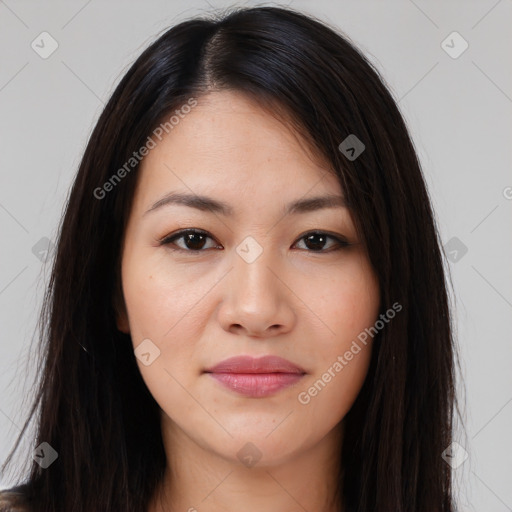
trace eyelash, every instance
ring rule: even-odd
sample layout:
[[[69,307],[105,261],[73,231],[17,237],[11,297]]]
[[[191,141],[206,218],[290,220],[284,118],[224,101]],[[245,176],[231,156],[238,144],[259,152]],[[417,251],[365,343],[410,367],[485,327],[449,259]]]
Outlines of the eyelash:
[[[190,229],[185,229],[164,237],[158,241],[160,246],[169,246],[169,250],[192,253],[193,254],[197,254],[201,252],[206,252],[207,249],[185,249],[181,247],[170,247],[174,240],[182,239],[186,234],[193,234],[202,235],[213,240],[215,240],[206,231],[201,230],[188,228]],[[329,253],[341,250],[353,245],[342,238],[338,236],[330,234],[324,231],[317,230],[313,230],[302,235],[294,244],[312,235],[323,235],[337,242],[338,246],[333,249],[323,250],[324,249],[316,251],[305,249],[308,252],[315,254]]]

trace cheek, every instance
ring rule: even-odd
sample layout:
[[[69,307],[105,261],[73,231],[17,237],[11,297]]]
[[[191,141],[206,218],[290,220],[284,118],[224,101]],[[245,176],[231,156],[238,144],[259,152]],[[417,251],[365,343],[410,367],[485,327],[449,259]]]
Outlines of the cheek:
[[[380,304],[380,290],[378,280],[368,261],[361,256],[355,255],[331,271],[321,282],[316,284],[314,293],[311,292],[311,283],[309,283],[309,294],[306,295],[308,283],[304,283],[303,295],[309,298],[308,305],[323,322],[323,331],[326,335],[317,338],[325,349],[323,352],[331,357],[333,353],[346,350],[352,341],[366,328],[373,325],[378,316]]]
[[[202,280],[179,268],[172,268],[165,259],[165,254],[156,254],[153,249],[147,253],[141,250],[139,255],[132,253],[123,263],[123,288],[132,336],[135,344],[141,336],[146,337],[151,333],[160,344],[169,339],[174,333],[182,327],[181,323],[188,315],[208,290],[207,284]]]
[[[198,360],[197,353],[199,348],[193,340],[198,340],[202,325],[199,305],[194,306],[199,300],[192,290],[193,286],[180,282],[184,278],[160,271],[157,266],[130,270],[127,266],[125,293],[125,299],[129,320],[133,347],[136,353],[149,338],[151,349],[156,355],[147,366],[141,359],[137,358],[137,364],[143,379],[151,394],[162,409],[168,412],[177,411],[181,414],[188,414],[193,404],[186,390],[193,386],[196,373],[193,362]]]
[[[345,360],[346,364],[337,361],[337,356],[333,358],[330,364],[324,368],[304,385],[299,392],[297,398],[297,407],[300,413],[302,430],[307,433],[308,437],[315,438],[319,430],[326,433],[340,423],[349,411],[358,396],[367,374],[371,352],[371,347],[367,346],[354,356],[350,362]]]
[[[212,285],[208,280],[193,275],[189,272],[172,270],[162,257],[156,257],[152,254],[138,256],[132,253],[123,263],[123,288],[133,347],[136,351],[143,341],[148,339],[156,346],[155,351],[159,355],[147,366],[137,359],[140,371],[146,384],[157,401],[167,399],[171,396],[180,396],[181,390],[178,382],[189,388],[200,369],[194,366],[194,362],[200,361],[201,350],[205,350],[201,343],[202,336],[208,316],[205,309],[207,302],[203,300]]]
[[[378,316],[379,310],[379,290],[377,284],[366,276],[362,276],[352,275],[333,292],[333,297],[337,297],[331,301],[328,311],[331,321],[334,335],[338,341],[339,348],[343,348],[347,342],[355,338],[368,327],[373,325]]]
[[[377,278],[366,260],[358,257],[332,275],[324,294],[317,294],[315,310],[330,329],[323,329],[328,335],[316,338],[315,351],[310,355],[316,362],[314,373],[301,388],[302,393],[297,401],[308,410],[307,418],[313,422],[314,418],[323,417],[329,426],[334,426],[348,411],[357,397],[367,375],[372,349],[372,337],[366,335],[365,329],[372,327],[378,318],[380,303],[380,291]]]

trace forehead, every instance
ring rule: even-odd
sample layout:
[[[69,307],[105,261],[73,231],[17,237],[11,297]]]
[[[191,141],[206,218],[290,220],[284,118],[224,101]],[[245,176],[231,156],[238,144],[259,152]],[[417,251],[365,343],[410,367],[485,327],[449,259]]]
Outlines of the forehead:
[[[205,194],[221,198],[234,205],[256,199],[262,204],[287,202],[305,195],[317,195],[321,193],[341,194],[339,182],[330,170],[327,163],[313,156],[308,142],[286,122],[240,92],[233,91],[212,92],[197,99],[197,105],[180,116],[178,121],[162,138],[143,160],[140,167],[135,201],[137,206],[149,208],[154,201],[168,192],[175,191],[192,194]]]

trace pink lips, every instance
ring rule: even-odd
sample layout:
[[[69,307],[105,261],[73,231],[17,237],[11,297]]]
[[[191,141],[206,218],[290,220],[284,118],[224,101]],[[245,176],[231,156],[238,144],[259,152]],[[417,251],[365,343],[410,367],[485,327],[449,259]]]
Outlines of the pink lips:
[[[269,396],[295,383],[302,378],[306,372],[301,368],[287,360],[276,356],[266,356],[258,358],[247,356],[239,356],[230,358],[205,371],[226,387],[244,396],[257,398]]]

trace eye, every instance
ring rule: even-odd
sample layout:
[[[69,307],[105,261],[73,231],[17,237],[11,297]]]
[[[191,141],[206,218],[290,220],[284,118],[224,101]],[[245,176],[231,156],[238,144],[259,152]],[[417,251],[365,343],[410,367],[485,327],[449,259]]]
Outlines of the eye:
[[[208,239],[213,240],[205,231],[194,229],[187,229],[166,237],[160,241],[160,245],[178,245],[176,250],[180,250],[190,252],[201,252],[205,245],[205,240]],[[173,241],[182,239],[184,245],[175,244]]]
[[[206,239],[214,240],[207,232],[196,229],[186,229],[165,237],[159,241],[159,245],[176,246],[175,248],[169,247],[173,250],[178,250],[195,253],[204,252]],[[331,235],[323,231],[312,231],[300,236],[299,241],[303,241],[308,252],[317,252],[324,253],[342,249],[352,245],[341,237],[335,235]],[[334,246],[325,250],[325,246],[329,239],[334,241]],[[179,240],[183,240],[183,244],[174,243]],[[298,245],[297,241],[294,245]],[[218,247],[214,245],[213,248]]]
[[[306,248],[311,250],[308,252],[319,252],[321,253],[330,252],[342,249],[351,245],[351,244],[344,239],[338,236],[332,235],[322,231],[312,231],[302,236],[299,240],[300,241],[304,240],[304,244]],[[332,243],[330,249],[324,250],[325,245],[329,239],[334,241],[334,248],[332,248]]]

